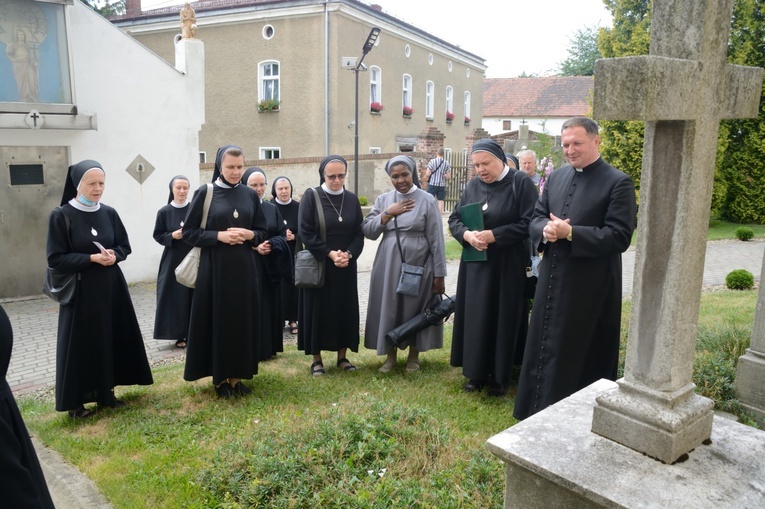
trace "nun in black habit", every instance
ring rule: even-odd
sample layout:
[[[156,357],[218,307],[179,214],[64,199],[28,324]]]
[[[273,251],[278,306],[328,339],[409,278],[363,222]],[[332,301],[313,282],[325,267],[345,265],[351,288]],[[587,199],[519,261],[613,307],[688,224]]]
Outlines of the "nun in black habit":
[[[280,213],[286,229],[285,236],[293,261],[297,252],[303,249],[298,233],[298,218],[299,202],[292,199],[293,189],[291,181],[285,176],[279,176],[273,181],[271,192],[273,201]],[[282,320],[287,322],[290,329],[290,333],[294,335],[298,333],[297,315],[298,303],[298,290],[294,285],[294,272],[290,279],[282,279],[281,290]]]
[[[451,366],[463,367],[463,374],[470,380],[464,386],[465,392],[475,392],[490,384],[489,396],[504,396],[511,380],[516,352],[516,339],[523,320],[527,320],[524,303],[525,270],[529,260],[523,241],[529,237],[528,227],[538,195],[532,181],[517,170],[510,169],[500,145],[491,139],[484,139],[474,143],[471,156],[476,170],[476,177],[469,181],[458,204],[448,219],[451,234],[464,246],[472,246],[477,250],[486,252],[487,259],[483,261],[466,261],[464,250],[459,269],[451,358]],[[467,204],[480,204],[484,228],[473,230],[463,223],[462,210]]]
[[[0,490],[3,500],[3,507],[23,509],[53,509],[54,506],[33,445],[13,395],[5,378],[12,352],[13,334],[11,324],[4,309],[0,306],[0,376],[0,440]]]
[[[244,172],[241,182],[255,191],[261,201],[261,208],[266,219],[267,231],[266,238],[255,250],[257,277],[257,286],[260,292],[259,297],[260,308],[258,314],[261,340],[260,345],[260,360],[266,360],[272,358],[279,352],[283,352],[283,326],[280,291],[282,277],[272,269],[276,265],[272,263],[272,258],[283,256],[287,258],[287,262],[291,264],[285,238],[286,228],[277,207],[271,203],[263,200],[267,183],[265,172],[261,168],[251,167]],[[282,249],[273,249],[278,246]]]
[[[116,211],[100,202],[105,182],[105,173],[98,161],[86,160],[69,167],[61,205],[50,213],[47,241],[47,266],[63,273],[78,273],[78,278],[75,302],[60,306],[58,323],[56,373],[56,410],[69,412],[70,417],[87,417],[91,412],[84,407],[84,403],[93,402],[110,407],[120,406],[122,402],[115,399],[113,389],[118,385],[148,385],[153,383],[140,329],[125,279],[118,265],[131,253],[128,235]]]
[[[256,282],[256,262],[252,252],[266,237],[266,223],[257,194],[240,183],[244,167],[244,155],[239,147],[228,145],[218,150],[212,184],[203,185],[195,192],[183,229],[183,240],[202,249],[192,305],[184,379],[190,381],[210,376],[220,398],[250,394],[251,390],[241,383],[241,379],[250,379],[258,372],[259,350],[258,315],[258,291]],[[206,225],[201,224],[205,197],[209,191],[213,193]]]
[[[352,371],[356,369],[346,358],[347,349],[358,352],[359,336],[359,310],[356,261],[363,250],[364,238],[361,226],[363,217],[359,201],[356,195],[344,189],[344,183],[347,172],[347,162],[340,155],[329,155],[322,160],[319,168],[320,186],[316,188],[326,224],[326,239],[321,239],[316,198],[312,189],[307,189],[300,204],[299,215],[299,235],[308,250],[319,260],[325,263],[325,285],[320,289],[300,289],[298,311],[300,322],[297,348],[314,357],[309,371],[314,377],[325,374],[321,351],[337,351],[337,367],[345,371]]]
[[[167,205],[161,208],[157,214],[153,237],[164,248],[160,262],[157,280],[157,300],[153,338],[175,340],[178,348],[184,348],[186,344],[193,290],[178,283],[175,277],[175,269],[193,247],[182,240],[182,227],[189,208],[187,197],[189,189],[189,180],[185,176],[177,175],[169,183],[170,192]]]

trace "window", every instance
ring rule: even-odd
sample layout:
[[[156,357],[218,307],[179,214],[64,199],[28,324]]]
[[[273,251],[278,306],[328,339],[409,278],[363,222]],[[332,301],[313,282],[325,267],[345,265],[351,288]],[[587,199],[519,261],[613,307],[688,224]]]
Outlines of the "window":
[[[380,154],[381,152],[381,148],[379,147],[370,147],[369,150],[369,154]]]
[[[280,148],[276,147],[261,147],[259,150],[260,155],[259,159],[280,159]]]
[[[380,68],[376,66],[372,66],[370,69],[370,104],[376,102],[382,104],[381,95],[381,72]]]
[[[512,126],[511,128],[512,123],[511,120],[503,120],[502,123],[502,129],[506,131],[508,131],[512,130]]]
[[[447,116],[448,118],[448,114],[452,114],[454,113],[453,102],[453,87],[447,85],[446,90],[446,110]]]
[[[259,101],[273,100],[280,101],[280,66],[279,62],[273,61],[264,61],[259,64],[258,69],[258,79],[259,87],[258,89]]]
[[[471,116],[470,109],[471,97],[470,92],[466,91],[464,94],[464,110],[465,122],[469,122],[469,120]]]
[[[274,36],[274,29],[272,25],[265,25],[262,30],[262,35],[264,39],[269,40]]]
[[[428,57],[428,64],[433,66],[434,58],[432,54],[429,54]]]
[[[431,80],[426,83],[426,109],[425,113],[426,119],[432,120],[434,116],[434,84]]]
[[[409,58],[411,53],[411,49],[409,44],[408,43],[405,47],[405,55],[408,59]]]
[[[199,152],[199,160],[200,164],[202,164],[206,163],[206,152],[202,152]]]
[[[452,61],[449,61],[448,64],[448,71],[451,73],[453,69],[453,65]]]
[[[412,77],[407,74],[403,74],[402,97],[402,106],[410,108],[412,107]]]

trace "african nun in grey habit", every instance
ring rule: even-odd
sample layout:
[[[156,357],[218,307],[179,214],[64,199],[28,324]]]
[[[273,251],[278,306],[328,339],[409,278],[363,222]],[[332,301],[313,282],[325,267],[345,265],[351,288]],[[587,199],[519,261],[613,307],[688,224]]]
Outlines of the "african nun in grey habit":
[[[303,249],[298,234],[298,219],[299,203],[292,198],[293,188],[291,181],[286,176],[279,176],[273,181],[271,192],[273,201],[280,213],[286,228],[285,237],[291,252],[292,258],[294,260],[296,252]],[[294,272],[291,280],[282,280],[281,297],[282,319],[287,322],[291,334],[296,335],[298,331],[297,317],[298,301],[298,290],[294,285]]]
[[[257,271],[257,287],[259,291],[259,307],[258,312],[260,332],[260,361],[272,358],[279,352],[283,352],[283,325],[281,305],[281,280],[286,277],[292,283],[292,260],[290,251],[285,238],[286,228],[278,209],[273,203],[263,200],[267,186],[267,178],[262,168],[250,167],[243,173],[242,182],[255,191],[261,201],[261,208],[266,220],[267,232],[265,240],[257,246],[254,252]]]
[[[375,258],[371,274],[364,343],[367,348],[376,350],[379,355],[388,355],[379,371],[388,372],[395,366],[398,347],[389,345],[385,338],[386,333],[422,312],[432,303],[434,294],[443,294],[446,266],[442,217],[435,197],[420,188],[416,173],[416,162],[409,156],[396,156],[388,161],[384,169],[390,177],[394,189],[377,197],[375,204],[362,225],[362,230],[367,238],[375,240],[382,236]],[[401,344],[399,348],[410,348],[405,371],[410,372],[419,370],[419,353],[443,346],[443,324],[424,329],[413,338]],[[396,293],[403,262],[424,268],[417,295]]]
[[[337,352],[336,366],[342,370],[352,371],[356,369],[346,357],[347,350],[358,352],[359,336],[359,310],[357,276],[357,260],[363,249],[364,237],[361,228],[363,217],[358,197],[343,187],[347,173],[347,162],[340,155],[329,155],[322,160],[319,167],[320,185],[316,190],[326,223],[326,238],[322,239],[315,195],[312,189],[305,190],[299,209],[299,237],[313,256],[325,264],[325,281],[323,287],[313,289],[301,288],[299,295],[299,319],[298,348],[314,358],[309,371],[312,375],[319,376],[325,373],[321,352],[325,350]]]
[[[202,248],[192,306],[184,379],[190,381],[211,376],[218,398],[247,395],[253,392],[240,381],[257,375],[260,354],[258,290],[256,283],[256,263],[253,250],[266,239],[266,223],[257,194],[240,182],[244,169],[244,154],[238,146],[228,145],[218,150],[211,184],[202,185],[195,193],[183,228],[183,239],[193,246]],[[205,199],[208,192],[213,192],[206,224],[201,224]]]
[[[449,217],[449,227],[452,234],[464,247],[459,269],[451,359],[451,365],[463,367],[463,374],[470,380],[464,386],[465,392],[476,392],[489,385],[489,396],[504,396],[511,379],[514,364],[519,364],[522,357],[522,347],[516,339],[523,320],[527,319],[524,306],[524,290],[529,256],[523,241],[528,238],[528,226],[538,194],[532,181],[521,173],[507,166],[505,154],[499,144],[488,138],[474,143],[471,155],[477,177],[469,181],[459,203]],[[469,253],[485,253],[485,260],[480,256],[471,257]]]
[[[153,237],[164,248],[160,262],[157,280],[157,299],[153,338],[175,340],[178,348],[185,348],[188,331],[193,290],[177,282],[174,271],[193,247],[182,240],[182,229],[189,207],[188,195],[189,189],[189,179],[179,174],[170,181],[170,192],[167,205],[163,206],[157,213]]]
[[[105,188],[105,172],[99,162],[86,160],[69,167],[61,205],[50,213],[47,243],[47,265],[61,273],[78,273],[75,302],[60,306],[58,324],[56,370],[56,410],[69,412],[70,417],[86,417],[92,413],[83,404],[96,401],[100,406],[115,407],[123,404],[114,395],[114,387],[120,385],[148,385],[153,383],[140,329],[125,279],[117,263],[124,261],[131,251],[127,233],[116,210],[100,202]]]

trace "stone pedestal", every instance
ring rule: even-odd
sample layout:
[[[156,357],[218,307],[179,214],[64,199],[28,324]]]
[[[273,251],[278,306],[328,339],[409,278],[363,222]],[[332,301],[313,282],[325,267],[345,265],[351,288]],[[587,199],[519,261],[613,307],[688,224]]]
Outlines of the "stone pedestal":
[[[738,358],[736,380],[736,395],[748,412],[760,422],[761,427],[765,427],[765,284],[765,256],[763,260],[760,281],[760,285],[750,346],[744,355]]]
[[[505,509],[515,508],[574,509],[595,507],[644,508],[670,509],[675,508],[765,508],[765,432],[715,416],[710,445],[701,445],[691,453],[687,460],[673,465],[665,464],[590,431],[596,396],[617,387],[613,381],[600,380],[560,402],[491,438],[487,443],[488,449],[506,463],[506,482]]]

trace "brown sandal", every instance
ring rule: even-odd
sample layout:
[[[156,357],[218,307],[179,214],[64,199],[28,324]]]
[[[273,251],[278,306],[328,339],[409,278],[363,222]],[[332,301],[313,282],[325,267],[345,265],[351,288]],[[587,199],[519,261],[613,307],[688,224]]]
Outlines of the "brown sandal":
[[[74,419],[83,419],[91,416],[94,412],[84,407],[84,405],[77,409],[68,411],[69,418]]]

